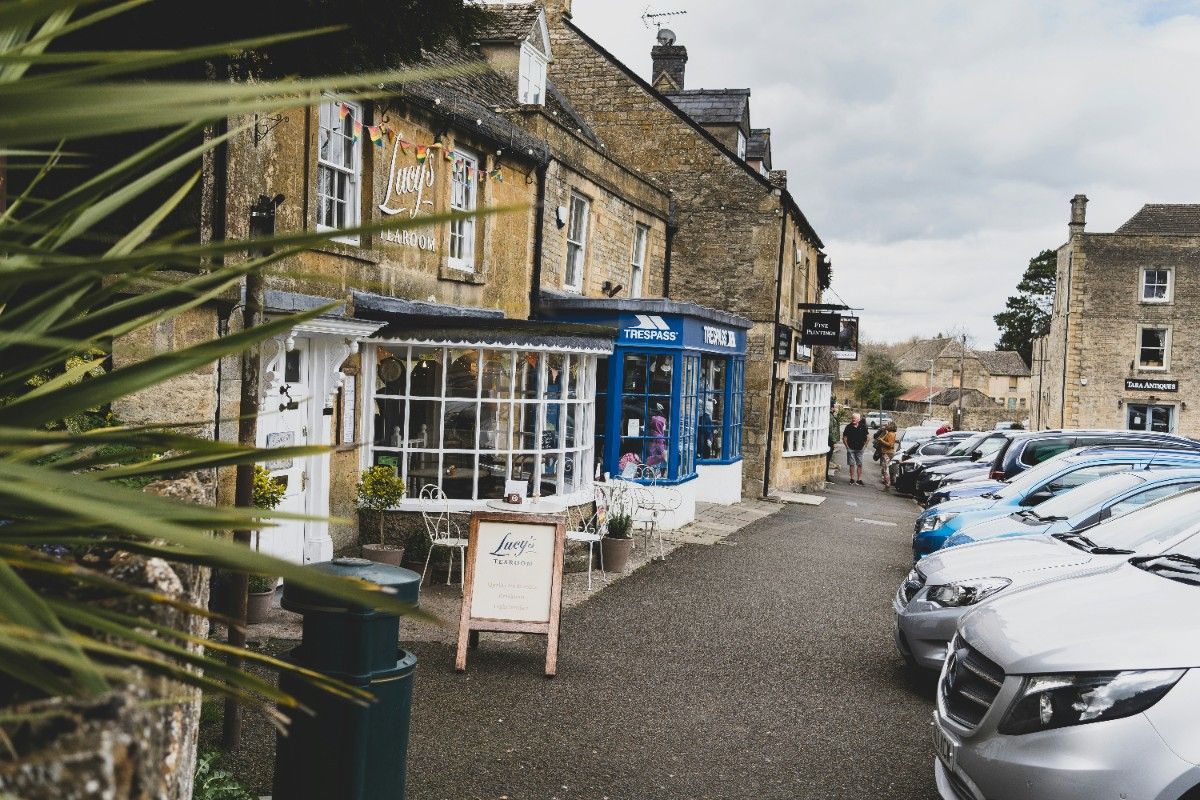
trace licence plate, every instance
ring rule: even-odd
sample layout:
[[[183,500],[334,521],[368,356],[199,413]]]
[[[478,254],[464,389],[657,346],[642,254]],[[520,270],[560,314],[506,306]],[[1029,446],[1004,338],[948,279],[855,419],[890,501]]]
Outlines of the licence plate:
[[[958,744],[940,725],[935,717],[933,725],[933,742],[936,755],[948,769],[955,770]]]

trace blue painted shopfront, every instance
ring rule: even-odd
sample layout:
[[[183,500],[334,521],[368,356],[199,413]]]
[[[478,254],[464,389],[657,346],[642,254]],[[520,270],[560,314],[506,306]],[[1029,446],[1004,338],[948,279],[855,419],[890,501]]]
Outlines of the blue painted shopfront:
[[[598,471],[628,477],[643,463],[654,469],[658,483],[677,484],[696,478],[698,465],[728,465],[740,462],[747,330],[751,322],[739,317],[692,304],[661,300],[590,301],[571,299],[562,304],[544,303],[544,312],[560,319],[611,326],[618,329],[613,355],[597,359],[596,422],[595,441]]]

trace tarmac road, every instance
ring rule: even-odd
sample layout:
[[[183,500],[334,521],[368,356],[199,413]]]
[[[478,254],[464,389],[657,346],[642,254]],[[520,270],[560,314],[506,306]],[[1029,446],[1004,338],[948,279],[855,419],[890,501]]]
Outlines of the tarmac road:
[[[471,655],[465,676],[453,672],[453,647],[419,643],[409,775],[409,800],[459,800],[470,798],[629,800],[650,799],[934,798],[930,728],[934,683],[905,669],[891,642],[890,598],[909,568],[911,526],[917,510],[911,501],[882,493],[876,480],[863,487],[833,484],[820,507],[791,506],[738,532],[721,545],[685,547],[604,590],[564,615],[557,678],[543,678],[544,639],[532,636],[509,642],[484,641]]]

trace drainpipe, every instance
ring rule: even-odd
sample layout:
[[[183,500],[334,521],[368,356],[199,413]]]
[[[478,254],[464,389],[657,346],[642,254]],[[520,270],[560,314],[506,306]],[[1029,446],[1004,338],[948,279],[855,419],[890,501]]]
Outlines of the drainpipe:
[[[662,296],[667,299],[670,295],[670,280],[672,260],[673,244],[677,226],[676,215],[677,210],[675,201],[673,197],[669,201],[668,217],[665,235],[665,251]]]
[[[542,264],[545,210],[545,196],[547,165],[540,164],[535,168],[536,180],[536,212],[532,259],[533,259],[530,291],[529,298],[529,319],[536,319],[540,317],[540,298],[542,275]]]
[[[774,419],[776,404],[774,339],[775,341],[775,326],[779,324],[782,295],[782,276],[786,235],[787,214],[781,196],[780,203],[781,221],[779,243],[779,253],[777,267],[775,308],[772,326],[768,334],[768,346],[771,352],[770,362],[768,424],[762,496],[768,496],[771,472],[773,441],[774,437]]]
[[[257,415],[259,410],[260,348],[257,344],[244,349],[241,358],[241,379],[238,430],[238,444],[245,448],[257,447]],[[232,647],[243,648],[246,642],[246,623],[248,575],[238,572],[230,575],[228,612],[233,624],[228,625],[227,641]],[[263,323],[265,286],[262,269],[246,273],[243,313],[243,330],[248,330]],[[250,210],[249,230],[251,238],[268,237],[275,233],[275,211],[284,196],[270,197],[261,194]],[[241,708],[232,697],[226,700],[223,722],[223,743],[227,750],[237,749],[241,738]],[[255,464],[239,464],[236,469],[235,507],[253,508],[253,480]],[[252,540],[252,531],[247,529],[233,531],[233,542],[250,548]],[[231,654],[227,660],[232,669],[241,669],[241,657]]]

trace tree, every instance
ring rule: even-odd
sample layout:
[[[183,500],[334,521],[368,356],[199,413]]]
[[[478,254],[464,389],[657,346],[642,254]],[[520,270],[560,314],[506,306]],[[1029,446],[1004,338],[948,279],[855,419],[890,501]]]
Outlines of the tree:
[[[995,315],[994,320],[1002,335],[996,345],[997,350],[1016,350],[1022,357],[1027,365],[1031,364],[1033,339],[1046,333],[1053,304],[1057,273],[1057,253],[1053,250],[1044,250],[1031,260],[1017,287],[1017,294],[1008,298],[1006,302],[1006,310]]]
[[[882,352],[866,353],[863,357],[863,363],[853,378],[851,385],[855,396],[860,404],[873,408],[879,407],[884,401],[893,399],[903,393],[905,388],[900,379],[900,371],[894,359]]]

